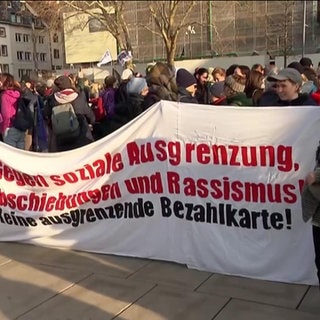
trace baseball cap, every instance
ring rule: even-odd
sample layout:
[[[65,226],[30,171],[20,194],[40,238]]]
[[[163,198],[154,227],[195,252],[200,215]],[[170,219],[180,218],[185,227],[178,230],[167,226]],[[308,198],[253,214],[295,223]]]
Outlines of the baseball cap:
[[[278,74],[276,75],[269,76],[267,79],[269,81],[277,81],[290,80],[295,83],[301,86],[302,84],[302,78],[300,72],[293,68],[285,68],[281,70],[280,70]]]

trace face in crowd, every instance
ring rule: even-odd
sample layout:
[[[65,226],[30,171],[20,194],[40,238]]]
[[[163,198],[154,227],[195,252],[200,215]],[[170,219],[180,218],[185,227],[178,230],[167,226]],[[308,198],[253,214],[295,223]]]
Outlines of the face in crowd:
[[[290,80],[284,80],[280,81],[279,79],[276,84],[276,92],[281,100],[286,101],[290,101],[295,99],[298,98],[299,93],[300,89],[300,85]]]

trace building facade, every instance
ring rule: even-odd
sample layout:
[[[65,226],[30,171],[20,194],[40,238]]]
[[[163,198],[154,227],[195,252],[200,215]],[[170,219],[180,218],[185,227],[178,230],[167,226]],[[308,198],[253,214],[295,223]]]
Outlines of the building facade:
[[[65,61],[63,33],[59,32],[53,32],[49,31],[39,18],[30,13],[20,1],[0,1],[0,45],[1,49],[0,53],[0,67],[2,72],[10,72],[18,81],[25,75],[37,78],[45,76],[51,72],[51,70],[62,69],[65,67]]]
[[[213,1],[198,1],[188,18],[186,25],[180,32],[177,46],[176,59],[205,58],[217,56],[243,56],[260,54],[264,56],[268,52],[274,56],[302,54],[302,49],[306,53],[313,53],[320,52],[320,0],[276,1]],[[155,28],[154,24],[149,13],[148,3],[144,1],[127,1],[125,8],[125,16],[128,24],[133,45],[134,58],[141,62],[146,62],[155,59],[165,59],[165,50],[162,39],[146,29],[146,25],[151,29]],[[181,6],[178,12],[178,21],[180,15],[182,20],[184,13],[185,1],[181,1]]]

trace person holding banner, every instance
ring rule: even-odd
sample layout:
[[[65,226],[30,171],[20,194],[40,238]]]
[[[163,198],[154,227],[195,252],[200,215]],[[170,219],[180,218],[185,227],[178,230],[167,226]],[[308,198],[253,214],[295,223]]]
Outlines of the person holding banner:
[[[314,245],[315,257],[315,262],[317,270],[317,274],[319,283],[319,290],[320,288],[320,167],[318,167],[313,171],[308,174],[305,180],[305,185],[303,189],[301,197],[302,203],[302,208],[303,220],[306,222],[311,219],[312,223],[313,241]],[[319,155],[320,147],[318,147],[317,155]]]
[[[275,90],[278,96],[278,100],[275,102],[274,106],[292,106],[313,105],[317,105],[315,101],[311,98],[309,94],[300,94],[302,83],[303,85],[303,80],[301,75],[296,69],[292,68],[285,68],[280,70],[278,74],[270,76],[266,79],[269,81],[276,81],[276,86]]]

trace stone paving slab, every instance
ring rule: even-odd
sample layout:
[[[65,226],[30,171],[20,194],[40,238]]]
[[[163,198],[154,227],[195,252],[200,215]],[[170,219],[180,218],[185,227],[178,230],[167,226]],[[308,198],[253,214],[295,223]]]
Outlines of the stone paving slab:
[[[27,313],[18,320],[33,320],[37,319],[54,320],[64,320],[68,319],[83,320],[103,320],[114,319],[115,315],[119,314],[149,292],[154,286],[128,280],[93,275],[68,289]]]
[[[96,254],[84,252],[41,247],[39,247],[27,244],[11,243],[8,247],[8,243],[0,243],[0,259],[13,259],[17,261],[28,262],[34,264],[44,264],[50,266],[54,266],[58,265],[63,268],[71,269],[75,269],[93,272],[93,271],[97,274],[103,274],[125,278],[131,275],[150,262],[145,259],[124,257],[120,256],[101,254]],[[22,256],[21,252],[25,253]]]
[[[298,310],[318,315],[320,320],[320,291],[319,287],[313,286],[314,287],[310,287],[300,305],[298,308]]]
[[[308,289],[308,285],[300,285],[277,282],[257,280],[240,277],[222,275],[214,274],[203,284],[197,289],[197,292],[208,293],[242,299],[257,302],[290,308],[294,309],[298,306]]]
[[[157,261],[153,261],[146,265],[130,277],[128,278],[130,279],[146,281],[151,281],[160,284],[171,286],[175,286],[184,287],[190,289],[194,289],[197,287],[209,278],[211,274],[210,272],[206,272],[200,271],[193,269],[188,269],[185,265],[169,262]]]
[[[234,320],[232,319],[241,320],[319,320],[319,315],[313,315],[295,310],[263,304],[262,304],[234,299],[232,299],[219,314],[214,320]]]
[[[13,319],[34,307],[46,301],[75,283],[88,277],[87,273],[83,272],[67,270],[56,268],[52,268],[43,266],[41,269],[33,266],[15,262],[11,262],[0,266],[0,288],[1,292],[0,299],[0,309],[3,315],[2,319]]]
[[[221,320],[320,320],[320,291],[314,287],[215,274],[189,269],[184,265],[162,261],[54,249],[16,243],[0,243],[0,320],[78,320],[103,319],[132,320],[196,320],[200,319]]]
[[[158,286],[136,302],[114,319],[119,320],[211,320],[228,303],[229,298],[225,297],[201,294],[199,293],[186,291],[182,288],[178,289],[178,288],[162,286]]]

